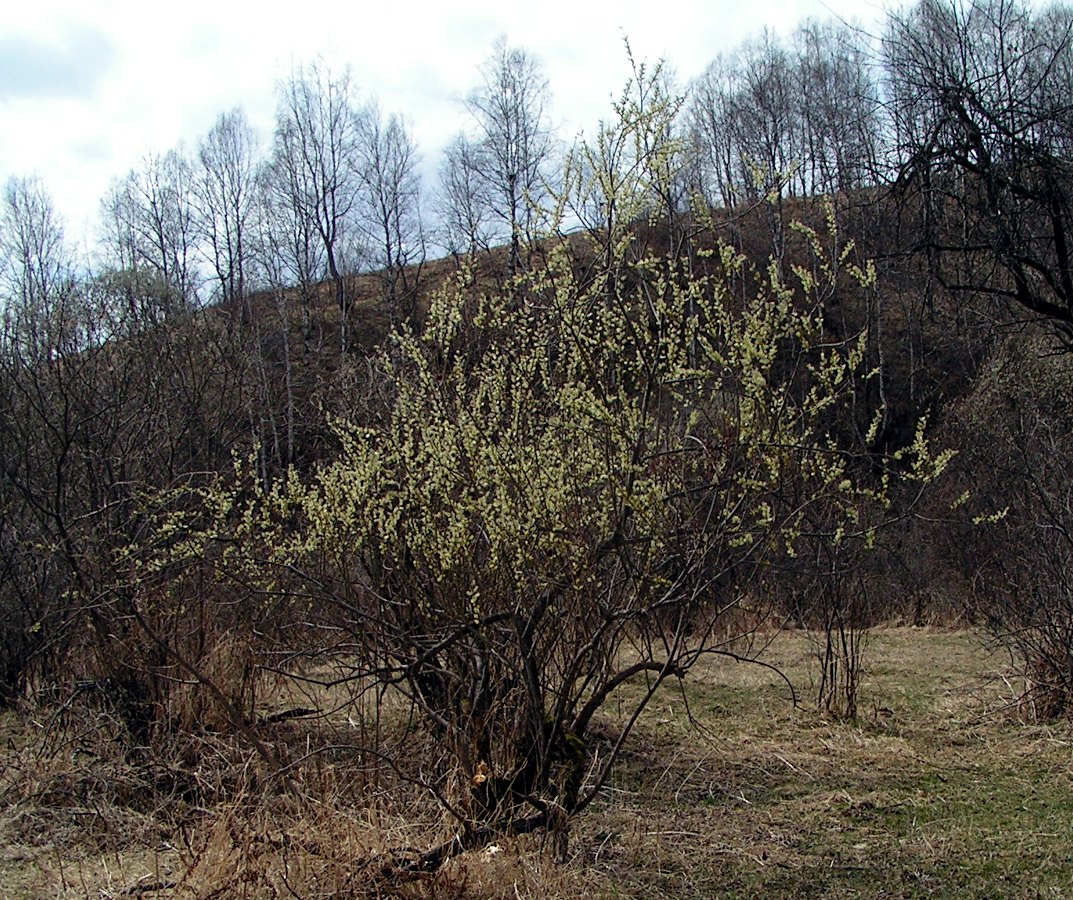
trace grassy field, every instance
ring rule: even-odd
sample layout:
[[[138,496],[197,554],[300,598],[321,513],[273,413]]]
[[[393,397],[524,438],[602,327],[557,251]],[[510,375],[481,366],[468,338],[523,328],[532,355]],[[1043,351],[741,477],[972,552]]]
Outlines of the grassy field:
[[[985,651],[974,634],[923,629],[878,630],[869,642],[859,721],[846,723],[815,712],[808,687],[817,670],[807,635],[789,631],[778,636],[764,655],[798,687],[801,703],[792,705],[786,684],[767,668],[716,659],[693,673],[681,692],[667,692],[649,709],[607,794],[574,824],[568,862],[559,866],[539,835],[510,841],[452,861],[440,873],[406,885],[377,881],[364,861],[395,842],[432,844],[441,834],[423,833],[330,791],[337,802],[264,802],[252,777],[213,808],[176,809],[135,789],[87,730],[83,744],[41,747],[48,722],[10,715],[3,723],[0,829],[0,897],[324,897],[337,896],[478,897],[1073,897],[1073,729],[1067,723],[1039,725],[1016,702],[1018,687],[1003,656]],[[339,762],[330,777],[345,783],[345,764]]]

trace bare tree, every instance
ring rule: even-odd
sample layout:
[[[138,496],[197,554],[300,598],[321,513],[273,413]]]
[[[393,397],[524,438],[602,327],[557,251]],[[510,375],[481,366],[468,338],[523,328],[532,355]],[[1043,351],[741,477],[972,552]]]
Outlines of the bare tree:
[[[899,184],[920,215],[916,249],[926,253],[933,273],[946,288],[962,295],[979,294],[1011,302],[1028,316],[1046,318],[1068,343],[1073,343],[1073,192],[1071,188],[1070,148],[1073,131],[1073,13],[1063,6],[1039,14],[1017,0],[924,0],[904,14],[891,15],[883,45]]]
[[[487,193],[487,186],[479,176],[477,158],[478,150],[468,138],[460,133],[445,150],[440,176],[440,215],[443,231],[442,239],[448,251],[456,256],[464,254],[473,255],[479,250],[488,248],[491,238],[489,226],[490,216],[490,203]]]
[[[243,317],[248,319],[249,312],[245,304],[248,278],[251,220],[255,212],[255,193],[257,137],[241,110],[236,109],[221,115],[199,146],[198,157],[200,166],[195,185],[198,223],[204,251],[216,279],[220,298],[226,303],[242,303]]]
[[[773,191],[807,195],[861,187],[876,170],[880,131],[878,86],[870,63],[866,38],[850,25],[809,21],[798,28],[789,47],[768,31],[728,54],[718,56],[691,88],[690,129],[695,150],[700,153],[708,197],[720,197],[727,207],[744,198],[755,199]]]
[[[546,182],[553,149],[553,137],[547,120],[549,97],[548,83],[537,60],[524,50],[510,47],[501,38],[480,70],[482,84],[469,97],[467,105],[476,122],[477,134],[471,159],[476,175],[484,183],[490,210],[497,225],[502,228],[509,243],[508,273],[513,274],[520,269],[522,242],[532,240],[536,206],[546,197]]]
[[[275,318],[271,325],[259,317],[253,322],[258,341],[257,362],[263,396],[258,415],[250,416],[262,445],[262,455],[273,459],[277,472],[291,464],[295,457],[296,428],[295,371],[292,341],[292,307],[297,294],[304,358],[309,363],[319,355],[320,340],[309,343],[315,329],[320,337],[319,317],[313,317],[312,300],[318,274],[323,268],[317,256],[318,247],[304,220],[295,216],[293,208],[282,202],[272,186],[273,170],[270,163],[259,172],[256,195],[257,211],[250,234],[254,264],[252,271],[258,288],[273,299]],[[270,367],[276,370],[282,383],[279,391],[270,373]],[[270,354],[263,353],[266,343],[277,351]]]
[[[273,167],[274,189],[288,207],[292,220],[319,240],[335,297],[343,318],[342,339],[345,345],[351,301],[343,278],[356,266],[358,256],[360,197],[362,180],[361,157],[362,134],[367,114],[357,103],[349,69],[336,72],[318,63],[295,70],[279,88]]]
[[[691,149],[697,164],[699,179],[698,186],[709,204],[714,206],[719,201],[728,211],[743,199],[739,174],[741,149],[737,142],[738,129],[735,123],[736,96],[738,91],[739,73],[732,57],[720,53],[692,86],[689,110],[689,130]]]
[[[199,279],[195,255],[197,237],[193,170],[189,162],[175,149],[161,156],[149,155],[140,169],[131,171],[126,178],[114,185],[103,205],[105,239],[113,266],[139,273],[147,280],[157,279],[165,288],[162,298],[164,305],[157,314],[165,316],[196,303]]]
[[[728,208],[746,203],[763,206],[771,238],[771,251],[777,261],[783,258],[785,238],[784,198],[801,190],[802,154],[801,106],[797,96],[795,60],[775,34],[766,29],[759,37],[745,41],[734,53],[716,59],[694,86],[690,112],[692,145],[700,160],[699,174],[713,183],[702,187],[701,195],[713,199],[718,195]]]
[[[1048,352],[1054,341],[1047,328],[1027,328],[996,342],[996,352],[981,367],[974,392],[949,408],[941,439],[954,441],[962,449],[946,495],[920,520],[934,551],[924,582],[941,595],[954,588],[972,617],[1010,652],[1010,659],[1025,677],[1023,701],[1028,711],[1043,718],[1073,714],[1073,430],[1069,427],[1073,378],[1068,355]]]
[[[73,289],[73,270],[70,253],[66,246],[62,226],[43,182],[35,178],[12,178],[5,184],[0,222],[0,288],[7,336],[25,345],[41,347],[47,352],[58,339],[61,345],[52,347],[54,351],[77,345],[68,343],[73,321],[57,322],[57,316],[67,320],[70,309],[67,301]]]
[[[753,191],[764,193],[776,190],[781,194],[784,185],[793,191],[796,181],[794,175],[801,157],[798,139],[800,134],[792,58],[775,34],[765,29],[758,38],[745,41],[739,51],[738,64],[741,70],[742,84],[736,112],[744,162],[752,169]]]
[[[147,722],[148,704],[166,688],[167,678],[150,672],[153,650],[133,639],[129,610],[120,610],[106,599],[104,585],[117,577],[108,558],[138,530],[131,497],[146,486],[162,487],[194,471],[216,470],[229,456],[242,419],[235,405],[244,357],[238,347],[208,321],[191,328],[189,319],[177,316],[160,328],[161,309],[175,302],[176,288],[127,268],[76,281],[74,262],[64,244],[61,226],[39,181],[10,182],[0,232],[7,276],[5,328],[0,338],[0,542],[4,576],[0,581],[0,643],[5,654],[2,693],[17,693],[32,678],[52,683],[95,675],[111,678],[129,702],[122,715],[135,730]]]
[[[277,150],[258,173],[258,282],[266,287],[290,288],[298,292],[307,339],[320,318],[312,314],[317,286],[327,274],[324,246],[313,222],[305,215],[300,205],[295,202],[295,188],[293,172],[286,157]]]
[[[365,227],[369,237],[369,258],[374,268],[381,272],[393,321],[413,319],[421,266],[425,257],[425,239],[421,213],[421,188],[416,144],[404,121],[394,114],[384,119],[378,107],[369,110],[363,150],[362,170],[365,192]]]
[[[843,23],[806,21],[794,35],[796,98],[800,111],[799,120],[804,132],[801,144],[802,156],[799,181],[805,194],[833,193],[857,189],[870,182],[877,170],[880,147],[880,132],[878,84],[868,58],[868,50],[859,31]]]

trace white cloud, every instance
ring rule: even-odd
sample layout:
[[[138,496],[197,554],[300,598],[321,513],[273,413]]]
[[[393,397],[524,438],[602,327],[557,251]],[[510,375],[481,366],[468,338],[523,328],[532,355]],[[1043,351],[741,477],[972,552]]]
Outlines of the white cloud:
[[[12,33],[0,37],[0,100],[60,98],[72,97],[88,100],[94,95],[96,87],[112,65],[115,49],[112,40],[94,26],[67,22],[55,34],[45,35]]]

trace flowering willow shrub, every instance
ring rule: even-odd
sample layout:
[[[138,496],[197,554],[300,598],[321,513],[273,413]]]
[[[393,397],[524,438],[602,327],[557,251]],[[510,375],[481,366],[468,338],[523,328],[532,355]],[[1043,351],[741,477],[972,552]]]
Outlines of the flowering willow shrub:
[[[338,423],[339,454],[308,477],[292,476],[268,487],[251,480],[241,492],[206,491],[219,568],[278,603],[285,596],[304,642],[343,634],[337,657],[376,692],[388,685],[408,699],[445,751],[424,781],[460,825],[459,838],[417,860],[425,868],[499,833],[560,826],[597,796],[642,709],[668,679],[680,679],[703,654],[719,652],[720,616],[753,590],[755,573],[795,552],[811,512],[820,507],[830,542],[863,536],[859,508],[885,504],[889,476],[858,482],[850,453],[826,426],[853,397],[864,345],[822,346],[818,281],[801,270],[792,287],[767,270],[749,300],[731,299],[728,286],[748,265],[726,247],[709,254],[710,275],[690,274],[676,258],[634,257],[625,231],[609,264],[585,271],[562,244],[545,266],[500,292],[476,294],[466,274],[437,293],[423,333],[398,332],[378,362],[391,393],[380,415],[361,427]],[[644,677],[614,738],[593,738],[594,718],[628,680]],[[923,483],[937,476],[948,458],[932,455],[922,433],[896,466],[900,478]],[[184,552],[201,553],[194,538]]]
[[[286,603],[293,651],[318,647],[322,661],[333,655],[375,697],[403,695],[436,738],[444,756],[407,769],[404,747],[376,750],[426,786],[460,826],[456,839],[412,861],[424,869],[498,834],[561,827],[597,797],[645,705],[670,680],[685,678],[696,660],[721,649],[722,614],[756,592],[757,573],[787,557],[822,523],[826,541],[867,540],[874,520],[860,518],[861,507],[883,508],[893,475],[857,478],[852,452],[833,427],[862,379],[863,343],[824,345],[820,297],[867,282],[871,274],[825,258],[815,238],[816,265],[785,283],[776,266],[759,273],[726,246],[662,256],[645,251],[631,220],[646,209],[676,150],[658,106],[633,103],[624,95],[617,132],[609,128],[565,184],[593,208],[629,210],[629,217],[607,215],[588,252],[575,255],[576,241],[562,241],[545,262],[498,291],[480,293],[466,271],[436,294],[422,333],[397,332],[378,360],[386,398],[366,423],[337,423],[338,455],[309,476],[203,492],[202,524],[166,552],[196,558],[211,541],[215,568],[275,609]],[[938,475],[948,458],[930,452],[922,434],[887,471],[921,485]],[[610,732],[593,724],[608,703],[626,697],[625,718]]]

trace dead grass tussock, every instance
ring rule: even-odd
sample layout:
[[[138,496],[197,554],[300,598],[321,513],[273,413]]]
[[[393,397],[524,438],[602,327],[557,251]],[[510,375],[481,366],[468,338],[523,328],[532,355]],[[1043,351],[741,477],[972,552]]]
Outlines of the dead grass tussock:
[[[119,752],[108,719],[101,719],[99,727],[83,729],[70,740],[43,753],[38,745],[29,744],[7,756],[0,784],[0,833],[6,843],[28,846],[90,847],[95,851],[116,850],[157,834],[168,825],[160,805],[166,801],[147,772],[127,759]]]
[[[62,729],[62,734],[42,732],[42,723],[31,719],[20,727],[13,716],[3,724],[7,747],[0,784],[0,896],[7,898],[110,896],[136,880],[154,877],[176,860],[166,845],[176,824],[171,796],[148,770],[123,755],[115,738],[116,723],[108,715],[88,715],[79,728]]]
[[[370,858],[382,832],[339,812],[306,810],[296,815],[292,809],[253,805],[251,809],[235,806],[219,811],[199,842],[182,859],[186,868],[176,892],[198,898],[238,896],[257,897],[299,896],[308,897],[358,896],[359,884],[367,884],[370,874],[360,861]]]
[[[333,803],[301,803],[298,808],[254,806],[250,809],[230,808],[216,816],[202,843],[182,858],[186,870],[173,889],[176,897],[210,898],[240,896],[254,900],[283,897],[322,898],[437,897],[527,898],[580,895],[584,873],[554,865],[539,836],[501,842],[450,861],[438,873],[402,875],[391,864],[403,849],[429,845],[443,838],[443,833],[417,827],[400,818],[390,822],[382,811],[374,817],[365,810],[342,808]]]

